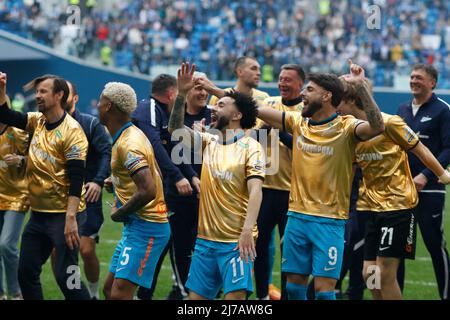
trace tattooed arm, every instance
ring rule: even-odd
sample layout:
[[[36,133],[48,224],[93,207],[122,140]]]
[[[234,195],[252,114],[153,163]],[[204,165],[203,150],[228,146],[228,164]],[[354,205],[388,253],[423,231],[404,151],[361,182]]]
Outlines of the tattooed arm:
[[[187,132],[190,136],[192,141],[194,137],[194,131],[190,128],[184,125],[185,108],[186,98],[187,93],[194,87],[194,81],[193,76],[196,67],[194,63],[191,69],[189,63],[183,63],[178,71],[177,83],[178,89],[178,94],[175,101],[173,109],[171,113],[168,125],[168,131],[172,134],[174,134],[174,131],[178,129],[185,129],[181,132],[177,131],[176,138],[184,137]]]
[[[361,100],[367,118],[367,122],[364,122],[357,126],[355,133],[359,139],[364,141],[384,132],[384,121],[380,110],[372,95],[370,87],[364,76],[364,69],[358,65],[352,63],[352,62],[349,58],[350,74],[344,76],[344,79],[349,82],[356,84],[358,95]]]

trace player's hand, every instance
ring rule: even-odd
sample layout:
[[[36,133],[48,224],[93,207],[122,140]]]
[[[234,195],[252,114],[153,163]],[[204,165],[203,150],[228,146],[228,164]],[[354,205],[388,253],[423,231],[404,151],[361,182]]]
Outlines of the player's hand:
[[[70,250],[72,250],[80,246],[80,238],[78,232],[78,227],[76,219],[76,215],[66,215],[64,234],[65,236],[66,242]]]
[[[192,125],[192,129],[197,132],[202,132],[202,133],[206,131],[206,120],[207,119],[203,118],[199,121],[197,121]]]
[[[86,193],[85,198],[86,196],[86,201],[91,203],[96,202],[99,200],[101,193],[101,186],[94,182],[90,182],[86,184]]]
[[[348,59],[349,68],[350,70],[350,74],[343,75],[343,77],[347,82],[352,83],[358,84],[362,83],[365,78],[365,72],[363,68],[360,65],[353,63],[351,59]]]
[[[109,193],[113,193],[113,185],[111,177],[109,177],[104,180],[104,186],[105,190]]]
[[[195,175],[192,179],[192,186],[194,187],[197,192],[197,198],[199,198],[200,194],[200,179],[196,176]]]
[[[450,182],[450,172],[448,170],[444,170],[444,174],[442,174],[439,178],[438,182],[442,184],[449,184]]]
[[[3,159],[8,166],[19,166],[21,162],[21,158],[19,155],[13,154],[8,154],[4,156]]]
[[[178,193],[183,196],[188,196],[192,194],[192,188],[189,182],[186,178],[184,178],[175,183]]]
[[[240,257],[243,262],[244,260],[247,264],[248,263],[248,259],[250,256],[250,261],[254,261],[256,257],[256,250],[253,235],[253,231],[250,229],[246,229],[244,228],[241,233],[239,240],[238,245],[234,250],[238,250],[239,248],[240,253]]]
[[[6,90],[7,78],[7,74],[2,72],[0,72],[0,106],[4,104],[6,101]]]
[[[427,177],[423,174],[421,173],[414,177],[414,181],[417,191],[419,192],[424,188],[428,181]]]
[[[124,222],[126,217],[120,213],[120,211],[117,207],[117,202],[118,201],[114,200],[114,203],[112,207],[111,208],[111,219],[115,222]]]
[[[214,95],[214,94],[218,88],[213,82],[206,77],[202,76],[198,77],[196,77],[194,81],[195,81],[195,85],[197,85],[201,86],[204,90],[208,92],[208,94]]]
[[[194,86],[194,82],[193,75],[195,71],[196,67],[194,63],[190,69],[190,65],[187,61],[186,63],[182,63],[181,67],[178,71],[177,84],[179,94],[185,96],[189,90],[191,90]]]

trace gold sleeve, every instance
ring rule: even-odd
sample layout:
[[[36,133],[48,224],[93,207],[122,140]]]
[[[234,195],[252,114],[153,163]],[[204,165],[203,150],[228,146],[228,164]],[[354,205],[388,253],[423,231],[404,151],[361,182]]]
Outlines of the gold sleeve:
[[[414,132],[411,128],[409,128],[405,122],[398,116],[392,116],[386,124],[385,130],[385,134],[405,150],[408,150],[414,147],[418,144],[419,140],[418,136]]]
[[[195,131],[195,134],[194,139],[198,139],[199,136],[201,140],[202,150],[202,152],[211,141],[214,137],[215,136],[209,133],[203,132],[201,132]]]
[[[248,149],[249,154],[246,165],[246,178],[257,176],[265,179],[265,157],[263,149],[261,145],[257,141],[252,141],[254,142],[249,144],[249,151]]]
[[[27,124],[25,129],[26,131],[31,133],[34,132],[37,126],[38,122],[43,116],[43,114],[39,112],[28,112],[27,115]]]
[[[23,155],[23,156],[28,154],[29,138],[30,140],[29,134],[25,131],[18,129],[14,128],[14,133],[16,141],[16,145],[17,149],[19,155]]]
[[[286,111],[283,116],[284,126],[286,132],[293,134],[294,130],[294,128],[300,124],[301,120],[301,114],[297,113],[299,112],[291,111]]]
[[[123,161],[123,165],[131,176],[138,170],[145,167],[149,166],[145,153],[138,147],[133,144],[130,144],[127,149],[119,150],[119,161]]]
[[[78,127],[73,129],[67,137],[64,142],[64,155],[67,161],[72,160],[81,160],[85,161],[87,157],[88,146],[88,142],[86,137],[81,127]]]

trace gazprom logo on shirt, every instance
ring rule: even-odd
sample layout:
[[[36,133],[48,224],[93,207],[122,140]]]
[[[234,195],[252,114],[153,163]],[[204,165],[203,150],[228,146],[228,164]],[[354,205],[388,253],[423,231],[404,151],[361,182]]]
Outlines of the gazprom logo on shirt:
[[[298,136],[297,139],[296,144],[297,148],[305,152],[319,154],[324,154],[330,156],[334,155],[334,147],[328,146],[316,145],[305,143],[302,136]]]
[[[224,171],[214,170],[213,169],[212,174],[214,178],[218,178],[222,180],[224,180],[231,181],[233,178],[233,173],[228,171]]]
[[[48,161],[53,164],[57,163],[56,162],[56,159],[45,151],[41,149],[34,144],[33,143],[32,148],[33,152],[37,158],[38,158],[43,161],[49,160]]]
[[[124,164],[127,170],[131,171],[138,165],[143,162],[143,158],[136,155],[130,152],[128,152],[127,157],[127,159]]]
[[[358,154],[356,155],[358,163],[360,161],[376,161],[383,160],[383,155],[380,153],[361,153],[363,154]]]

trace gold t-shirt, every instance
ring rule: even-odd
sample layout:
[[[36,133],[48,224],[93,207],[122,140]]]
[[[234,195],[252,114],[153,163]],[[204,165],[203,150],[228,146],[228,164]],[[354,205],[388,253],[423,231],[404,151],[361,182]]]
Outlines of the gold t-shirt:
[[[300,113],[290,111],[283,113],[285,130],[293,135],[293,157],[291,187],[289,209],[291,211],[308,215],[338,219],[348,219],[349,202],[353,177],[352,165],[355,155],[355,149],[357,141],[354,132],[359,121],[351,116],[336,116],[325,123],[312,125],[309,119],[302,117]]]
[[[0,135],[0,210],[3,211],[11,210],[20,212],[24,212],[28,211],[29,207],[28,190],[24,164],[20,167],[7,165],[3,158],[6,154],[14,154],[22,156],[26,156],[28,152],[29,137],[28,133],[19,129],[11,127],[7,127]]]
[[[407,151],[416,146],[419,142],[417,135],[406,124],[399,116],[395,116],[382,113],[383,118],[385,125],[385,132],[367,141],[358,143],[356,150],[356,161],[362,170],[363,176],[359,191],[359,196],[356,210],[382,212],[409,209],[415,207],[418,202],[418,197],[417,193],[408,162]]]
[[[111,176],[114,187],[114,191],[115,195],[121,204],[125,204],[137,192],[137,188],[132,178],[133,174],[143,168],[149,168],[152,178],[156,185],[156,194],[155,198],[135,213],[142,219],[150,222],[163,223],[168,222],[167,215],[167,208],[164,197],[163,186],[160,171],[156,161],[153,149],[145,134],[135,126],[129,123],[116,134],[113,140],[111,163]]]
[[[292,164],[292,150],[279,141],[278,157],[274,156],[272,160],[272,140],[277,135],[275,131],[271,130],[267,137],[267,147],[266,151],[267,159],[267,168],[273,166],[278,167],[277,173],[272,175],[267,172],[263,187],[266,188],[286,191],[290,191],[291,186]],[[264,106],[272,108],[281,111],[292,111],[301,112],[303,106],[302,102],[292,106],[283,105],[281,97],[269,97],[264,102]],[[271,160],[278,161],[278,164],[271,163]]]
[[[67,173],[67,161],[72,160],[79,160],[86,161],[88,146],[88,142],[84,132],[79,123],[68,114],[65,114],[63,121],[54,129],[48,130],[45,126],[46,120],[43,114],[39,112],[29,112],[26,131],[32,133],[32,137],[29,150],[29,157],[27,163],[27,176],[30,202],[32,210],[38,212],[46,212],[55,213],[66,212],[69,193],[70,184]],[[85,190],[83,186],[80,204],[78,209],[78,213],[84,211],[86,207],[84,198]]]
[[[203,153],[203,159],[201,177],[201,187],[199,211],[199,218],[198,237],[207,240],[222,242],[238,242],[246,218],[249,195],[247,185],[247,180],[252,177],[264,179],[265,163],[265,157],[261,145],[255,140],[248,136],[242,137],[236,141],[228,144],[222,144],[218,142],[217,137],[208,133],[195,133],[201,136]],[[257,228],[256,223],[253,229],[253,236],[257,237]]]

